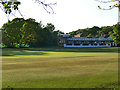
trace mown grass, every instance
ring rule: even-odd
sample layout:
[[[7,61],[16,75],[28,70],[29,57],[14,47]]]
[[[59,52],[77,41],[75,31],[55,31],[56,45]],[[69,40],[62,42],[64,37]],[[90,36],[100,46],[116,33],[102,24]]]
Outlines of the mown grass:
[[[5,88],[9,86],[15,88],[104,88],[117,88],[118,86],[118,48],[113,48],[115,47],[109,48],[72,48],[52,47],[44,47],[42,48],[32,48],[12,49],[3,49],[3,54],[2,59],[3,69],[2,67],[3,73],[3,77],[2,75],[3,81],[2,85],[4,89]]]

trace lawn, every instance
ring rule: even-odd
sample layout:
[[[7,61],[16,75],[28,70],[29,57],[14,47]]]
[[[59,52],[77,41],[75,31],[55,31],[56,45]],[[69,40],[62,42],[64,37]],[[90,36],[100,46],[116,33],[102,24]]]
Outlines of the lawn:
[[[108,48],[73,48],[53,47],[43,47],[41,48],[32,48],[12,49],[5,48],[3,49],[2,58],[2,77],[3,81],[2,84],[3,88],[7,88],[9,86],[15,88],[104,88],[111,88],[118,87],[118,48],[114,47]]]

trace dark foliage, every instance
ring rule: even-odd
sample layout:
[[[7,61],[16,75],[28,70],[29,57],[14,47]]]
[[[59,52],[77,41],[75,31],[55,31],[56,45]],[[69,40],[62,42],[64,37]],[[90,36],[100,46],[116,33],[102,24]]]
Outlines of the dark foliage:
[[[40,22],[41,23],[36,22],[35,19],[30,19],[32,18],[25,20],[22,18],[17,18],[13,19],[13,20],[6,23],[2,26],[2,42],[3,40],[2,44],[6,45],[8,47],[18,47],[15,45],[18,45],[19,43],[20,47],[24,47],[22,46],[27,44],[31,46],[30,47],[48,46],[49,46],[57,45],[57,38],[58,38],[57,36],[60,31],[58,30],[59,31],[55,31],[55,28],[53,24],[49,23],[45,26]]]

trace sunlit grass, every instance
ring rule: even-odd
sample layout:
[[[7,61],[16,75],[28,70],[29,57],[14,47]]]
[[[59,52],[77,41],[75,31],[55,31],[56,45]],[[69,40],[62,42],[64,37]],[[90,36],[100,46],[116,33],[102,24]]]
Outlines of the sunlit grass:
[[[12,86],[10,87],[19,88],[69,88],[84,88],[107,87],[111,87],[113,88],[118,86],[117,81],[118,83],[118,57],[117,48],[62,48],[56,47],[54,48],[38,48],[18,49],[3,49],[3,87]]]

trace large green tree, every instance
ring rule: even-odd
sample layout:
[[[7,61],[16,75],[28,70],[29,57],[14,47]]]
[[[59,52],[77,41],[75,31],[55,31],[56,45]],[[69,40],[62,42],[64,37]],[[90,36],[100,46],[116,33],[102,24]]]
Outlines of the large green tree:
[[[88,34],[87,37],[90,37],[88,36],[93,37],[99,37],[99,31],[102,29],[97,26],[93,26],[92,28],[88,28],[87,32],[88,30]]]
[[[20,48],[22,44],[26,44],[34,42],[36,38],[36,31],[38,27],[39,27],[37,21],[36,23],[34,19],[29,19],[25,20],[22,18],[16,18],[14,19],[13,20],[8,22],[9,23],[5,23],[2,27],[2,37],[3,41],[2,39],[3,44],[7,45],[7,47],[16,47],[16,44],[20,44]]]
[[[119,47],[120,45],[120,24],[118,22],[118,24],[114,26],[113,31],[114,33],[112,35],[113,39],[115,42],[116,43],[117,43]]]
[[[47,23],[47,24],[43,29],[44,35],[43,33],[44,37],[43,35],[44,39],[44,43],[47,45],[52,45],[56,43],[57,42],[56,39],[57,41],[56,37],[57,39],[56,33],[58,33],[53,30],[55,30],[55,26],[51,23]]]
[[[99,32],[101,37],[103,35],[105,35],[103,34],[109,35],[113,33],[113,26],[105,26],[100,28],[103,29]]]
[[[113,31],[113,26],[116,26],[114,25],[112,26],[106,26],[102,27],[94,26],[90,28],[80,29],[79,29],[75,31],[70,32],[69,34],[72,36],[79,34],[84,34],[84,37],[97,37],[97,38],[102,36],[105,35],[109,36],[112,35]]]
[[[13,20],[6,23],[2,26],[2,30],[3,42],[1,42],[5,45],[7,45],[7,47],[16,47],[17,44],[19,44],[21,48],[24,45],[29,44],[31,46],[38,46],[53,45],[57,44],[57,40],[58,38],[57,36],[59,32],[57,31],[55,31],[55,26],[53,24],[49,23],[45,26],[40,22],[41,23],[36,22],[35,19],[30,18],[26,20],[25,20],[22,18],[17,18],[13,19]]]
[[[36,42],[37,36],[37,32],[36,32],[39,28],[40,27],[38,22],[35,22],[35,19],[30,19],[32,18],[25,20],[25,21],[22,27],[21,28],[21,35],[20,44],[24,44],[22,43],[27,44],[28,44]]]
[[[9,47],[15,47],[15,45],[19,43],[22,35],[21,30],[21,28],[24,23],[24,19],[22,18],[17,18],[13,19],[14,20],[7,22],[9,23],[5,23],[2,27],[2,43],[3,43]]]

